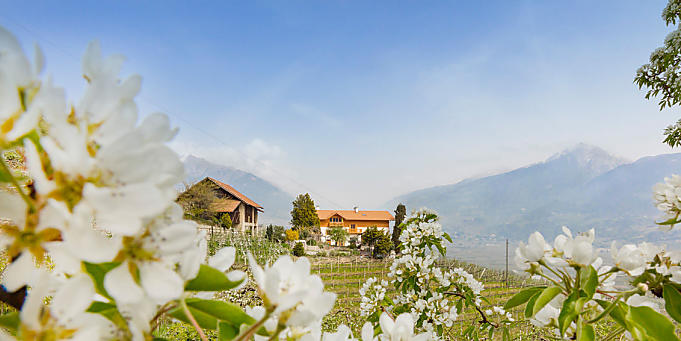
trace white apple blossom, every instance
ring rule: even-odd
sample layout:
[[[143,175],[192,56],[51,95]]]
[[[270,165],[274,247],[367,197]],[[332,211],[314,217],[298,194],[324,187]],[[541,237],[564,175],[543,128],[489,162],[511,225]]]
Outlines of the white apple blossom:
[[[642,250],[635,245],[631,244],[625,244],[619,249],[617,249],[615,240],[611,245],[611,254],[616,266],[620,269],[626,271],[629,275],[636,276],[640,275],[646,268],[648,259]]]
[[[322,280],[319,276],[310,274],[310,264],[307,258],[300,258],[294,261],[288,256],[282,256],[272,265],[261,268],[249,253],[249,263],[253,276],[265,303],[266,307],[271,308],[276,315],[286,312],[291,313],[285,322],[289,326],[306,326],[315,321],[320,319],[329,312],[335,302],[336,294],[324,291]]]
[[[662,307],[664,306],[664,301],[660,298],[654,296],[647,291],[645,295],[640,295],[636,294],[631,296],[626,300],[626,304],[630,306],[637,307],[644,306],[649,307],[659,312],[663,311]]]
[[[20,138],[34,128],[38,123],[40,112],[39,108],[30,105],[26,107],[25,97],[35,97],[41,88],[37,77],[43,67],[43,57],[41,49],[36,45],[35,49],[34,66],[30,63],[17,39],[8,31],[0,26],[0,128],[0,148]]]
[[[653,186],[653,199],[657,208],[665,214],[664,220],[678,219],[681,208],[681,176],[675,174],[664,178],[665,183],[659,183]],[[666,225],[662,225],[659,227],[666,230],[670,230],[673,226],[673,224],[668,224]]]
[[[592,245],[595,238],[595,230],[591,229],[585,233],[578,235],[574,238],[570,229],[563,225],[562,229],[564,234],[557,236],[554,242],[554,250],[566,260],[581,265],[591,265],[597,258],[597,252]]]
[[[385,311],[380,317],[380,325],[382,333],[379,335],[378,339],[382,341],[422,341],[431,340],[432,338],[431,333],[424,333],[416,334],[414,333],[415,321],[411,314],[407,313],[400,314],[394,321]]]
[[[541,233],[535,232],[530,235],[527,246],[522,241],[517,249],[516,248],[514,261],[519,268],[523,270],[530,270],[533,266],[537,266],[539,261],[543,260],[546,255],[551,251],[551,247],[545,240]]]
[[[50,275],[43,271],[35,273],[35,280],[31,282],[32,286],[20,314],[21,320],[20,339],[81,340],[106,340],[114,337],[116,329],[110,321],[100,315],[85,312],[92,302],[95,292],[92,282],[87,275],[83,274],[71,278],[59,286],[55,293],[50,290],[55,284]],[[52,301],[47,311],[43,308],[43,301],[46,297],[53,295]]]

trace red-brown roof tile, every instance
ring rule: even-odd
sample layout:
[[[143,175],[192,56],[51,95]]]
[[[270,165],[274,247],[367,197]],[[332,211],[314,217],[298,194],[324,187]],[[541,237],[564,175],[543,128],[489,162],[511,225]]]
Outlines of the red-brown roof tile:
[[[263,207],[258,204],[235,189],[229,185],[210,177],[207,178],[223,189],[235,197],[249,205],[250,205],[257,208],[263,211]]]

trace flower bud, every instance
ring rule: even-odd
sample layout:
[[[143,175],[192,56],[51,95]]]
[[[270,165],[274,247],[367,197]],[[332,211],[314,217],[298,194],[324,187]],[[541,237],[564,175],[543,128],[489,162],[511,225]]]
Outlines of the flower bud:
[[[637,287],[642,293],[643,294],[649,290],[648,285],[644,283],[639,283],[637,286]]]

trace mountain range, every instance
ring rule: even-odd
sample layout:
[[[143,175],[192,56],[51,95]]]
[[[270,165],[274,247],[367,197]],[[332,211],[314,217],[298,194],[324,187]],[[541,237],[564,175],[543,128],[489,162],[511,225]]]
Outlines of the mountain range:
[[[259,204],[264,207],[264,212],[259,215],[259,223],[285,225],[290,219],[290,214],[291,204],[294,198],[290,195],[269,182],[257,176],[242,170],[227,166],[216,164],[192,155],[187,155],[183,160],[186,175],[185,184],[192,184],[206,177],[211,177],[230,185],[240,192]]]
[[[500,240],[506,238],[513,240],[525,240],[533,231],[540,231],[548,239],[554,238],[564,225],[577,232],[595,228],[597,237],[603,246],[610,240],[633,242],[644,241],[670,242],[681,240],[681,231],[661,232],[653,223],[663,215],[654,207],[652,200],[652,185],[681,170],[681,153],[644,157],[632,162],[612,155],[601,148],[585,144],[579,144],[541,162],[500,174],[479,178],[464,180],[454,184],[427,188],[402,195],[387,202],[384,207],[393,208],[399,202],[404,203],[408,210],[423,207],[434,209],[439,213],[444,229],[453,236],[459,236],[461,241]],[[293,196],[264,179],[242,170],[213,163],[201,158],[190,155],[183,159],[187,176],[186,183],[190,184],[209,176],[229,184],[264,207],[265,211],[260,217],[261,223],[288,224]]]
[[[661,215],[654,206],[652,200],[652,186],[668,176],[681,170],[681,153],[647,157],[631,162],[614,156],[600,148],[584,144],[580,144],[553,156],[542,162],[501,174],[475,179],[465,180],[455,184],[428,188],[401,195],[387,203],[387,207],[393,207],[400,201],[409,209],[424,207],[435,209],[440,215],[444,229],[452,235],[494,236],[514,240],[525,240],[533,231],[540,231],[549,239],[560,233],[564,224],[576,232],[595,228],[597,237],[602,242],[617,240],[633,242],[642,240],[659,241],[673,241],[681,239],[680,232],[665,233],[656,228],[654,223]]]

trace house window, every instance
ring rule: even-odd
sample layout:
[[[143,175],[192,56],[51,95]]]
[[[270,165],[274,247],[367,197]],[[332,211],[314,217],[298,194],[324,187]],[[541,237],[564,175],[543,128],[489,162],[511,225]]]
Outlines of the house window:
[[[350,228],[351,226],[351,229],[355,229],[356,227],[356,225],[355,224],[351,224]]]

